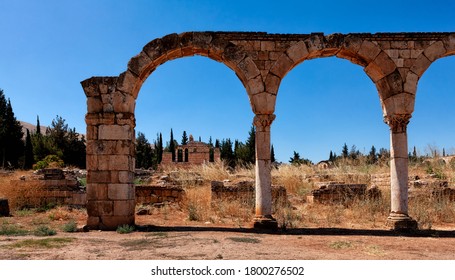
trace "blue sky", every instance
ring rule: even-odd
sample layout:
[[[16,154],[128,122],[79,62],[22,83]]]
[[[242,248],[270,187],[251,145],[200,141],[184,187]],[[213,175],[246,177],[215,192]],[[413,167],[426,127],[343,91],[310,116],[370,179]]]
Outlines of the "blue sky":
[[[455,1],[205,1],[95,1],[91,0],[61,1],[0,0],[0,86],[11,101],[17,119],[34,123],[38,114],[43,125],[48,125],[58,114],[79,132],[85,133],[86,99],[79,82],[93,76],[116,76],[125,70],[129,59],[140,52],[149,41],[169,34],[190,31],[262,31],[270,33],[301,33],[322,32],[326,34],[358,32],[455,32]],[[382,114],[375,86],[359,66],[338,58],[325,58],[307,61],[299,65],[283,79],[277,98],[276,119],[272,126],[272,140],[278,160],[287,162],[295,149],[302,156],[315,162],[327,158],[331,149],[339,154],[344,143],[350,147],[354,144],[361,151],[367,153],[373,144],[376,148],[389,147],[389,132],[382,120]],[[207,142],[209,137],[246,140],[253,118],[246,92],[234,72],[222,64],[204,57],[198,56],[170,61],[161,66],[149,76],[139,94],[136,107],[137,131],[142,131],[152,142],[160,131],[167,142],[170,131],[173,127],[175,139],[180,140],[183,130]],[[409,147],[416,146],[420,153],[426,153],[429,146],[455,153],[455,137],[454,124],[455,86],[454,80],[455,56],[437,60],[423,76],[419,83],[414,114],[408,127]]]

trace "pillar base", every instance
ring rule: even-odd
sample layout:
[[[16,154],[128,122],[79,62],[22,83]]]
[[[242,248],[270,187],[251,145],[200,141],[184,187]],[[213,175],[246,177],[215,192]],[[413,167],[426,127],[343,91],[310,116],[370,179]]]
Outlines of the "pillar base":
[[[253,226],[255,229],[272,230],[278,230],[278,224],[276,220],[271,215],[268,215],[264,216],[258,216],[254,218],[253,222],[254,222]]]
[[[406,214],[390,213],[389,217],[387,219],[386,225],[392,230],[402,231],[413,230],[417,230],[418,226],[417,221],[416,221],[407,215]]]

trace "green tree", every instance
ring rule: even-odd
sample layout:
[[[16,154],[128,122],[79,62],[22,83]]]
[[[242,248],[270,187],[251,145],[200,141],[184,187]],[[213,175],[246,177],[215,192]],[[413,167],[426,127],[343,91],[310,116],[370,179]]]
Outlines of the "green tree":
[[[220,150],[220,158],[226,162],[226,164],[230,166],[231,167],[235,167],[235,158],[232,145],[232,141],[228,138],[229,139],[223,139],[220,144],[221,145]]]
[[[171,127],[170,137],[169,148],[169,149],[171,153],[172,162],[176,161],[175,160],[176,155],[175,152],[176,147],[175,142],[173,135],[173,131]]]
[[[186,145],[188,143],[188,139],[186,131],[183,131],[181,143],[181,145]]]
[[[24,154],[24,161],[23,168],[27,170],[32,168],[33,167],[34,159],[33,148],[30,133],[28,129],[27,128],[26,133],[25,149]]]
[[[376,149],[373,144],[373,147],[372,145],[371,149],[367,157],[367,163],[369,164],[373,164],[377,163],[378,159]]]
[[[138,135],[136,139],[136,167],[139,168],[143,168],[147,169],[153,166],[154,162],[154,160],[153,160],[155,156],[153,152],[153,150],[148,140],[142,132],[138,132]]]
[[[18,167],[19,162],[19,158],[24,154],[24,144],[22,140],[23,135],[22,128],[20,122],[16,120],[12,107],[10,100],[6,100],[3,90],[0,89],[0,156],[2,167],[4,168],[8,166],[11,167]]]
[[[293,157],[290,158],[289,162],[293,165],[299,165],[303,164],[308,165],[312,165],[312,163],[309,159],[301,158],[298,152],[294,151],[293,153]]]
[[[248,138],[245,143],[246,149],[247,147],[246,156],[247,156],[245,160],[248,163],[254,164],[255,162],[255,133],[256,135],[255,127],[251,125],[251,129],[250,129]]]
[[[345,142],[342,148],[342,156],[343,158],[347,158],[349,154],[349,152],[348,147],[346,143]]]
[[[271,146],[271,161],[272,163],[276,162],[275,154],[274,149],[273,143]]]

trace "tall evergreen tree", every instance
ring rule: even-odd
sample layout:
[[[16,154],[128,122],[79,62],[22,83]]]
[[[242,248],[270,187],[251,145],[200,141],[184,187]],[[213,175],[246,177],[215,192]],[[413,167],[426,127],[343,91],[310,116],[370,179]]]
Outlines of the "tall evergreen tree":
[[[347,158],[349,154],[349,152],[348,147],[346,143],[345,142],[342,148],[342,156],[343,158]]]
[[[152,148],[149,142],[145,136],[142,132],[138,132],[138,135],[136,139],[136,167],[139,168],[143,168],[147,169],[153,166],[153,160],[154,156]]]
[[[369,164],[373,164],[377,163],[378,159],[376,149],[373,144],[373,147],[372,145],[371,149],[367,157],[367,163]]]
[[[171,153],[172,162],[174,162],[176,157],[175,151],[176,147],[173,135],[173,131],[171,127],[170,137],[169,148],[169,149]]]
[[[39,116],[37,116],[36,132],[37,135],[41,135],[41,128],[39,118]]]
[[[188,139],[186,131],[183,131],[181,143],[181,145],[186,145],[188,143]]]
[[[33,148],[30,133],[28,129],[27,128],[26,133],[25,149],[24,156],[24,163],[23,168],[27,170],[32,168],[33,167],[34,159]]]
[[[247,155],[246,162],[251,163],[255,163],[255,133],[256,135],[255,127],[253,126],[251,126],[251,128],[249,132],[249,136],[245,143],[245,145],[247,148]]]
[[[163,150],[163,146],[162,133],[159,133],[159,137],[156,138],[158,138],[157,142],[158,142],[156,146],[157,156],[157,164],[160,164],[162,160]]]
[[[274,149],[273,143],[271,146],[271,161],[272,163],[276,162],[275,154]]]
[[[1,164],[3,168],[8,167],[18,167],[19,158],[23,155],[24,149],[24,144],[22,140],[23,135],[22,128],[20,122],[16,120],[12,107],[10,100],[6,101],[3,90],[0,89],[0,154]]]
[[[335,158],[334,157],[332,150],[330,150],[329,159],[329,161],[333,162]]]
[[[227,139],[223,139],[221,142],[220,153],[220,158],[226,162],[230,167],[235,167],[235,159],[232,144],[231,140],[228,137]]]

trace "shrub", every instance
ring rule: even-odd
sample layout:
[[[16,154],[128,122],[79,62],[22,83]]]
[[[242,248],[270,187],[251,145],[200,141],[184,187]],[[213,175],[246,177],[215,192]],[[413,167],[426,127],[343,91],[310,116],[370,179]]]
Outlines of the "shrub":
[[[57,232],[53,229],[52,229],[47,226],[41,225],[43,226],[39,226],[34,232],[34,235],[37,236],[52,236],[57,234]]]
[[[126,225],[122,225],[118,227],[116,231],[117,231],[117,233],[123,234],[127,234],[132,232],[136,229],[135,228],[134,226],[125,224]]]
[[[77,223],[73,220],[72,220],[67,223],[63,225],[62,230],[65,232],[76,232],[77,230]]]

